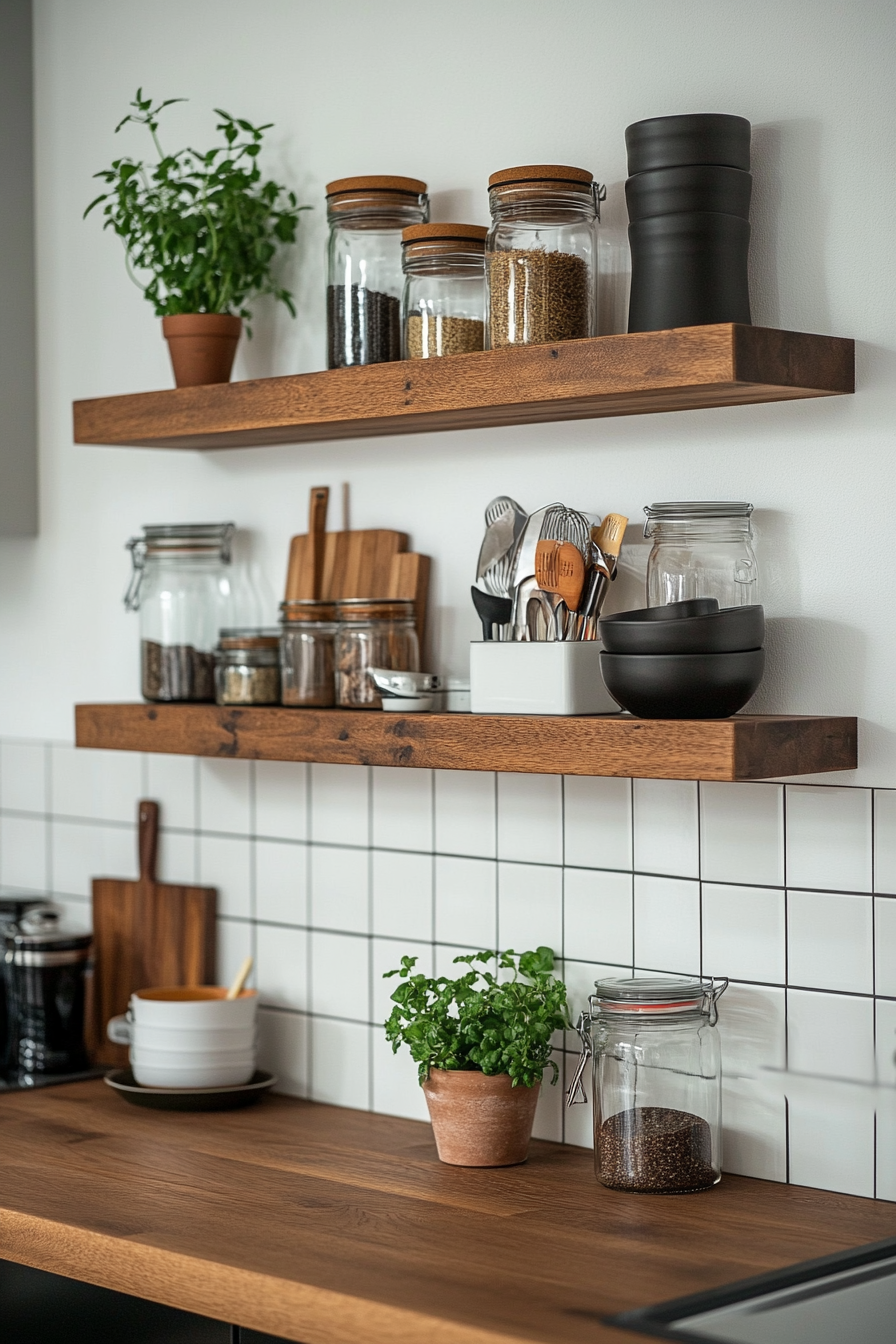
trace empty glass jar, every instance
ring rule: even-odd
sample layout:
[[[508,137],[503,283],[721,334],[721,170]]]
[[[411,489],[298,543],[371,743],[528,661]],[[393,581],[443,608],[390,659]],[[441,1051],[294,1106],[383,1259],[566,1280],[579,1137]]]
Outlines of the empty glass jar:
[[[484,262],[486,229],[480,226],[461,224],[421,224],[405,229],[402,236],[403,266],[405,278],[402,308],[403,357],[407,359],[430,358],[482,350],[484,346],[485,318],[485,281]]]
[[[403,283],[401,237],[403,228],[428,221],[429,208],[425,182],[404,177],[372,176],[341,179],[327,185],[327,213],[329,228],[327,298],[328,369],[393,361],[401,358],[401,331],[400,312]]]
[[[219,647],[215,653],[215,698],[219,705],[265,705],[278,704],[280,700],[279,632],[275,630],[253,629],[221,629]]]
[[[665,502],[646,506],[645,537],[654,540],[647,567],[647,606],[656,606],[701,597],[715,597],[723,608],[760,603],[758,566],[752,543],[753,533],[750,520],[754,506],[743,502]]]
[[[287,706],[328,707],[335,703],[334,641],[336,628],[334,603],[311,599],[301,599],[281,603],[282,622],[280,640],[281,688],[282,703]]]
[[[382,699],[369,673],[369,668],[382,668],[394,671],[420,671],[419,643],[414,621],[414,602],[402,600],[372,600],[364,598],[341,599],[337,604],[337,628],[335,650],[337,704],[343,707],[366,709],[382,709]]]

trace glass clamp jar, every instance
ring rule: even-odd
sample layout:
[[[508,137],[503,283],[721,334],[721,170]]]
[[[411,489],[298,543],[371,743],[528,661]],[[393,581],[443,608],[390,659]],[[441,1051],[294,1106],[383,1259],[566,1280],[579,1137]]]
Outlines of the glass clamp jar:
[[[753,547],[752,504],[741,502],[665,502],[645,506],[646,521],[643,535],[654,542],[647,564],[647,606],[657,606],[700,597],[715,597],[722,608],[752,605],[760,603],[758,565]]]
[[[281,671],[281,700],[284,705],[306,707],[332,707],[335,701],[334,642],[336,627],[335,618],[336,610],[335,603],[311,599],[301,599],[281,603],[280,663]]]
[[[486,244],[486,265],[488,292],[487,348],[548,343],[592,336],[595,328],[597,273],[597,229],[600,203],[605,197],[605,188],[594,182],[590,171],[569,167],[537,165],[502,170],[489,178],[489,199],[492,221]]]
[[[221,626],[231,624],[232,594],[229,571],[234,523],[144,526],[142,537],[132,539],[126,544],[131,553],[133,570],[124,602],[127,611],[140,611],[142,697],[151,702],[214,701],[214,650]]]
[[[279,631],[260,629],[221,629],[218,647],[215,652],[215,699],[219,705],[271,705],[280,703]]]
[[[335,644],[336,700],[340,707],[364,709],[382,709],[382,699],[370,673],[371,668],[418,672],[420,659],[418,638],[414,622],[414,603],[406,600],[372,600],[364,598],[348,598],[337,602],[337,628]]]
[[[567,1106],[586,1100],[582,1079],[586,1063],[592,1057],[593,1111],[595,1169],[598,1180],[608,1188],[648,1193],[685,1193],[709,1188],[721,1178],[721,1061],[717,1001],[728,985],[727,979],[659,976],[599,980],[576,1026],[584,1045],[576,1073],[567,1094]]]
[[[393,361],[401,358],[401,333],[400,312],[403,278],[401,259],[401,235],[403,228],[428,221],[429,205],[425,182],[406,177],[371,176],[340,179],[327,185],[327,216],[329,228],[327,263],[328,369]]]
[[[468,224],[423,224],[409,227],[402,234],[402,262],[405,278],[402,305],[402,354],[405,359],[430,358],[484,350],[485,314],[485,274],[484,267],[486,228]]]

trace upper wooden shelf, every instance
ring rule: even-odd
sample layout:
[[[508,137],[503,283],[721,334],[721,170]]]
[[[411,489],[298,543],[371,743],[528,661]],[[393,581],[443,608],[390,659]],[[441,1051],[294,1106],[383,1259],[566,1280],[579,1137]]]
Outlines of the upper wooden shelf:
[[[76,745],[80,747],[250,759],[573,775],[738,781],[855,769],[857,764],[857,719],[845,717],[777,716],[738,716],[724,720],[644,720],[622,715],[583,717],[440,714],[407,715],[365,711],[219,707],[214,705],[121,703],[76,705]]]
[[[75,443],[198,449],[217,449],[601,417],[841,395],[854,392],[854,344],[853,340],[732,324],[723,324],[616,336],[282,377],[74,402]]]

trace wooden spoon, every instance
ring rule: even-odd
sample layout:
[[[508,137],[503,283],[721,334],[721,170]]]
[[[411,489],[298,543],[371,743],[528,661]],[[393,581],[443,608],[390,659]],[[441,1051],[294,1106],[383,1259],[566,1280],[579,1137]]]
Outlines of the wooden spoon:
[[[535,558],[535,575],[539,588],[544,591],[558,593],[558,577],[557,557],[562,545],[559,541],[552,539],[540,539],[536,545]]]
[[[606,515],[599,527],[592,530],[592,539],[605,556],[617,559],[620,553],[626,528],[629,520],[625,516],[613,513]]]
[[[585,563],[581,552],[575,544],[567,542],[560,545],[556,553],[556,564],[557,576],[555,590],[561,597],[570,611],[577,611],[580,602],[585,579]]]
[[[240,994],[251,971],[253,964],[253,957],[247,956],[238,971],[225,996],[226,1000],[236,1000]]]

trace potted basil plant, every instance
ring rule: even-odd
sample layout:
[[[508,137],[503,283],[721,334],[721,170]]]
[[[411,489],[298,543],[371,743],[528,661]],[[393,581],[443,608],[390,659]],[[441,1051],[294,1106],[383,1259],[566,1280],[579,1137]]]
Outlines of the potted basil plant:
[[[417,957],[403,956],[399,967],[385,975],[402,977],[391,998],[395,1005],[384,1027],[394,1052],[406,1044],[418,1066],[440,1159],[447,1164],[476,1167],[513,1165],[526,1160],[542,1077],[547,1068],[553,1071],[552,1083],[556,1083],[559,1071],[551,1056],[553,1033],[570,1025],[566,986],[554,974],[554,954],[549,947],[541,947],[518,956],[510,950],[501,953],[481,951],[453,959],[471,969],[456,978],[430,978],[414,972]],[[495,972],[483,968],[496,961]]]
[[[252,296],[271,294],[296,317],[292,295],[274,278],[273,265],[281,246],[294,243],[301,209],[293,192],[271,180],[263,180],[258,164],[264,133],[272,124],[257,126],[216,108],[222,143],[202,153],[189,147],[171,155],[164,152],[157,136],[160,112],[182,99],[168,99],[154,106],[139,88],[132,109],[114,129],[133,123],[148,128],[158,157],[155,165],[125,157],[114,159],[111,167],[96,174],[109,188],[88,205],[84,217],[103,204],[104,228],[110,228],[124,241],[127,269],[161,319],[178,387],[229,381],[243,320],[252,318],[247,303]]]

